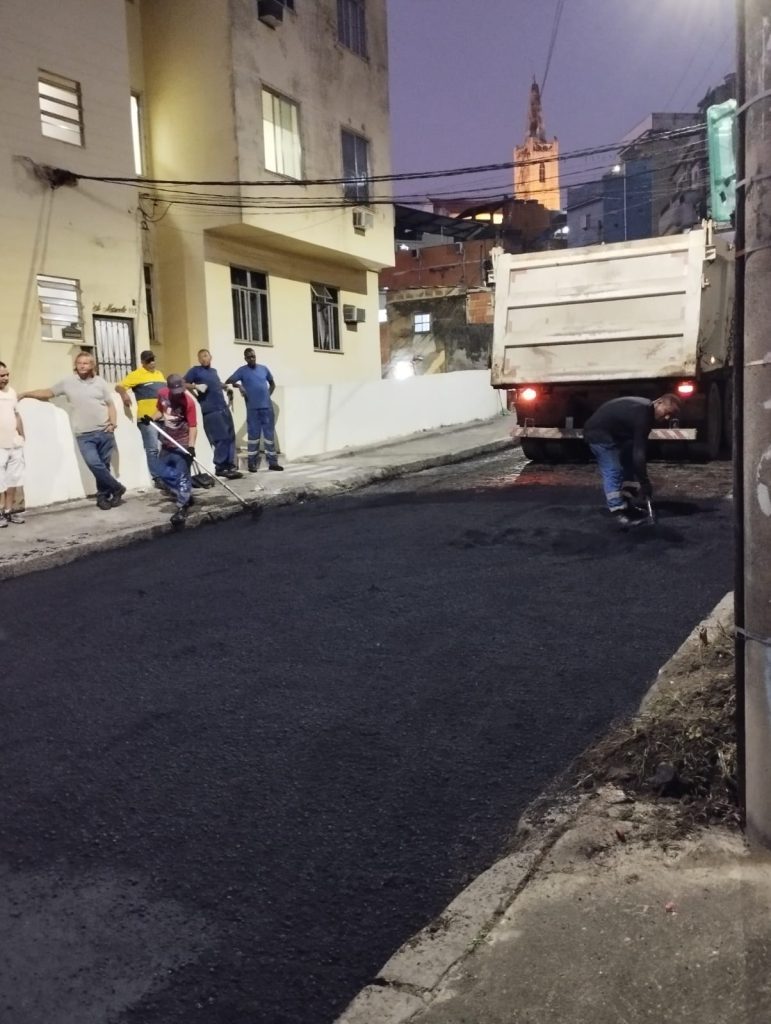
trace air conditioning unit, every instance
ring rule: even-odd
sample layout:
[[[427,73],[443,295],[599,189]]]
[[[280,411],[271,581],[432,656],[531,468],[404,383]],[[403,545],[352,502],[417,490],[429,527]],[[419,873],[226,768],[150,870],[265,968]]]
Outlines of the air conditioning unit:
[[[353,226],[355,230],[364,231],[374,228],[374,215],[371,211],[360,209],[353,210]]]
[[[282,0],[257,0],[257,12],[259,20],[274,29],[283,21],[284,11],[284,5]]]
[[[343,305],[343,321],[347,324],[356,324],[366,322],[366,310],[351,304],[352,305]]]

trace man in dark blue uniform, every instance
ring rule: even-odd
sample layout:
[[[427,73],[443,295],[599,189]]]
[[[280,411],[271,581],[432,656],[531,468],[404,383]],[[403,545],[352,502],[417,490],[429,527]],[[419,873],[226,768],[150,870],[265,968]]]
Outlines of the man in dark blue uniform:
[[[259,441],[262,434],[269,470],[280,471],[284,469],[278,462],[275,446],[275,432],[274,417],[271,396],[275,388],[275,381],[268,367],[258,364],[254,349],[248,348],[244,352],[246,364],[230,375],[225,384],[236,384],[245,399],[247,418],[248,446],[248,471],[257,472],[259,460]]]
[[[185,375],[185,381],[189,389],[195,393],[200,405],[204,430],[213,450],[213,456],[216,475],[230,479],[238,479],[242,477],[236,466],[236,437],[232,415],[228,405],[223,385],[216,370],[211,366],[212,358],[209,350],[203,349],[198,352],[199,364],[190,368]]]

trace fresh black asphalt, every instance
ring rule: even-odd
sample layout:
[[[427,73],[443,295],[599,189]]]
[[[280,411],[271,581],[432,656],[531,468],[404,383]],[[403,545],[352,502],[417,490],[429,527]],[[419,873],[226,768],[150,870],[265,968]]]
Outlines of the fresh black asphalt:
[[[346,496],[234,519],[3,583],[0,832],[0,1019],[17,1024],[329,1024],[402,942],[433,918],[470,880],[502,854],[522,809],[612,718],[635,707],[657,669],[731,585],[731,507],[719,495],[665,504],[660,529],[624,535],[602,516],[592,467],[576,467],[563,477],[533,470],[514,481],[512,455],[503,455],[415,476]]]

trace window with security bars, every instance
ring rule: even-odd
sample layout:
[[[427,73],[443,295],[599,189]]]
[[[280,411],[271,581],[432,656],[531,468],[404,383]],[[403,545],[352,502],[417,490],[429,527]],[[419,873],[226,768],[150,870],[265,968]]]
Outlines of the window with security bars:
[[[235,341],[242,343],[269,345],[270,341],[267,274],[236,267],[230,267]]]
[[[338,22],[338,39],[340,43],[364,59],[368,57],[365,11],[365,0],[337,0]]]
[[[53,341],[69,341],[83,339],[83,322],[79,280],[43,275],[37,275],[37,286],[40,314],[42,339]]]
[[[42,135],[77,146],[83,146],[83,121],[80,83],[49,73],[40,71],[38,81],[38,88]]]
[[[311,283],[314,351],[341,352],[339,316],[339,290],[324,285]]]
[[[342,154],[344,186],[344,195],[347,200],[360,203],[365,203],[369,201],[369,164],[368,153],[369,145],[366,139],[357,134],[343,129],[342,134]]]
[[[298,179],[302,177],[302,156],[299,126],[299,109],[297,104],[267,89],[262,89],[263,132],[266,170]]]

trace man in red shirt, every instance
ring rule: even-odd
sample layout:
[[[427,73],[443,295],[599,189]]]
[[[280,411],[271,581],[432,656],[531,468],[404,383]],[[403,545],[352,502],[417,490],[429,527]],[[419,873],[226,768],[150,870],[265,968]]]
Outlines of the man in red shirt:
[[[184,524],[192,499],[191,465],[195,454],[195,443],[197,435],[197,412],[195,402],[187,392],[184,379],[180,374],[171,374],[167,379],[167,386],[160,390],[157,401],[157,414],[154,418],[160,428],[187,451],[186,456],[173,444],[161,435],[160,469],[162,481],[175,498],[177,507],[171,518],[172,525],[179,526]]]

